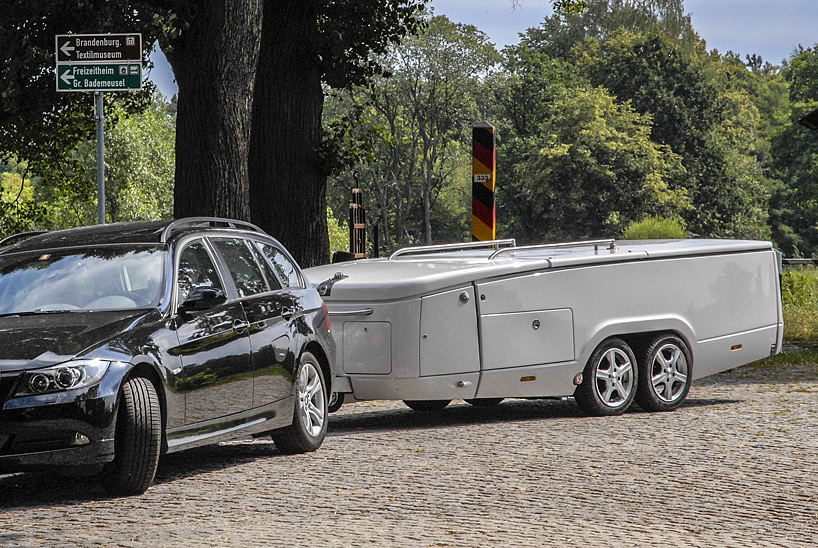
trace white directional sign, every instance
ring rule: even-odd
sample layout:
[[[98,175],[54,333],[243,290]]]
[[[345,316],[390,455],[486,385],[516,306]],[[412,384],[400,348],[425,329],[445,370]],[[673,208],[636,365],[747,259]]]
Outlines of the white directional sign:
[[[57,35],[55,39],[57,70],[56,87],[59,92],[118,91],[142,89],[142,43],[141,34],[133,34]]]

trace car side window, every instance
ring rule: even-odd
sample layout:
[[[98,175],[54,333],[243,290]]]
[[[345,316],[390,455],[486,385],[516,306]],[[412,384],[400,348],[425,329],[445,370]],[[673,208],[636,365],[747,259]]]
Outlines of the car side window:
[[[177,280],[178,290],[178,303],[184,302],[191,290],[198,287],[212,287],[224,290],[216,268],[202,240],[195,240],[185,246],[180,255]]]
[[[242,239],[232,238],[212,238],[212,242],[222,256],[233,279],[240,298],[269,291],[261,271],[250,249]]]
[[[267,244],[261,243],[261,248],[271,263],[278,278],[284,287],[291,288],[298,288],[303,286],[297,269],[284,253],[274,246]]]
[[[256,246],[251,244],[250,247],[257,262],[261,267],[267,280],[269,286],[272,291],[283,289],[281,283],[277,275],[273,270],[270,264],[264,258]]]

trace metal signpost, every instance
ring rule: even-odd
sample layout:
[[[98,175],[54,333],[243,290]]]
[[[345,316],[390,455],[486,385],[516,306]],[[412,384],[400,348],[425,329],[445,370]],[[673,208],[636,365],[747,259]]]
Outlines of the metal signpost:
[[[99,224],[105,224],[104,149],[104,124],[103,91],[125,91],[140,90],[142,86],[142,72],[143,66],[141,34],[95,34],[55,35],[56,79],[56,91],[61,92],[95,92],[95,113],[97,124],[97,184],[98,204],[97,211]]]

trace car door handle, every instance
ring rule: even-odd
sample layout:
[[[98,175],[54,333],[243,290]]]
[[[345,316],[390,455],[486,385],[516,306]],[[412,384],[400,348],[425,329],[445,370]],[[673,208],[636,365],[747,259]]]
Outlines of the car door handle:
[[[281,316],[288,320],[294,315],[295,311],[293,307],[283,306],[280,311],[281,315]]]
[[[249,323],[246,321],[235,319],[232,323],[233,328],[237,333],[241,333],[246,330],[249,326]]]

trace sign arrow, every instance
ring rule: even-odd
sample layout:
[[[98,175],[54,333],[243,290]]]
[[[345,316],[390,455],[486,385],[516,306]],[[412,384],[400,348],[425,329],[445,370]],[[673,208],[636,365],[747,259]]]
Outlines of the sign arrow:
[[[70,42],[65,42],[61,47],[60,49],[63,53],[65,56],[70,57],[72,52],[76,49],[72,45],[71,47]]]
[[[64,81],[67,85],[70,85],[72,80],[76,77],[74,75],[69,72],[71,72],[70,70],[66,70],[60,77],[60,79]]]

